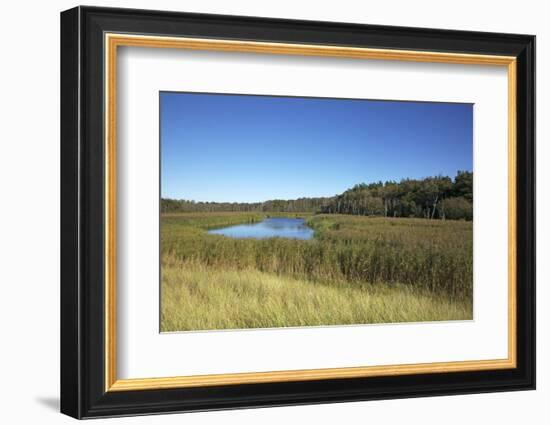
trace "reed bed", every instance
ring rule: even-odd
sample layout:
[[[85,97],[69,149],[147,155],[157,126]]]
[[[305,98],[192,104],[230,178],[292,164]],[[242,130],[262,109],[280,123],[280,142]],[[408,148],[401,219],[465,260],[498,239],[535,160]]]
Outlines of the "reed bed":
[[[163,331],[372,323],[467,319],[472,319],[472,222],[395,218],[365,217],[331,214],[306,216],[307,223],[315,230],[315,237],[308,241],[278,238],[260,239],[234,239],[206,233],[208,229],[236,224],[258,222],[270,213],[189,213],[163,216],[161,222],[162,285],[161,302],[161,327]]]

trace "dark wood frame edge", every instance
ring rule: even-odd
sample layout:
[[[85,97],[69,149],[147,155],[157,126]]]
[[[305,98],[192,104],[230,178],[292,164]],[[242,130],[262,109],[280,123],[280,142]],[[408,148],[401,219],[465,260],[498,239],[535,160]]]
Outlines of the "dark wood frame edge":
[[[61,13],[61,412],[77,418],[288,405],[535,389],[535,36],[319,22],[105,8],[78,7]],[[509,370],[412,375],[406,376],[240,385],[218,387],[116,392],[104,392],[103,258],[103,177],[103,49],[102,38],[105,31],[316,44],[506,55],[517,56],[517,191],[518,195],[517,230],[518,256],[517,260],[518,304],[517,368]]]

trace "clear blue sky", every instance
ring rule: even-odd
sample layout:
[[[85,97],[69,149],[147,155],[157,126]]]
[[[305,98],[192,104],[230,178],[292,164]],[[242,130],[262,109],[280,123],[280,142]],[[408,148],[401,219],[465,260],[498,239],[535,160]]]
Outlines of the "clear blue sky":
[[[458,170],[472,170],[473,104],[461,104],[257,96],[161,92],[161,194],[163,198],[227,202],[248,202],[305,197],[334,196],[358,183],[442,175],[455,176]]]

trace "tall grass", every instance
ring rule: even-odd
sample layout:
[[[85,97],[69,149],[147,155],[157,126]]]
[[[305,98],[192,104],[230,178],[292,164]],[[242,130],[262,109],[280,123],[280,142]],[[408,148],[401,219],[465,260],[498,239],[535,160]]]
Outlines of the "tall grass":
[[[169,330],[285,326],[295,326],[319,324],[371,323],[387,321],[422,320],[445,320],[455,318],[472,318],[472,222],[395,218],[374,218],[343,215],[310,215],[305,219],[315,231],[315,238],[309,241],[278,238],[260,239],[234,239],[206,233],[207,229],[262,220],[267,214],[255,213],[188,213],[161,217],[162,277],[162,329]],[[254,303],[268,303],[263,306],[253,307]],[[317,313],[307,313],[313,307]]]
[[[414,289],[409,286],[380,284],[357,287],[351,283],[334,287],[250,269],[241,270],[212,268],[200,263],[182,262],[169,257],[164,259],[162,278],[161,327],[162,332],[175,331],[220,329],[285,327],[385,323],[470,319],[472,315],[472,304],[467,302],[451,302]]]

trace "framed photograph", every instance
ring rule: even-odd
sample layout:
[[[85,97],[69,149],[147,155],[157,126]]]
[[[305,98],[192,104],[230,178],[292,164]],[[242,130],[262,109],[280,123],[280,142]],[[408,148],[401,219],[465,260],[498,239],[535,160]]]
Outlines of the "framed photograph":
[[[535,389],[535,36],[119,9],[79,7],[61,13],[61,261],[61,412],[79,418]]]

